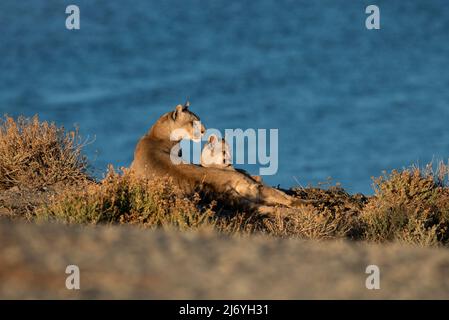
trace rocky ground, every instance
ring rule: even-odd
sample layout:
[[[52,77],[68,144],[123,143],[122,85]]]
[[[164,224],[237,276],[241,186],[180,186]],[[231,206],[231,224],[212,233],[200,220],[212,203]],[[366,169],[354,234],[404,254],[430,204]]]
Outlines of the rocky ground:
[[[6,218],[14,220],[21,219],[21,220],[26,219],[33,214],[36,207],[48,203],[49,199],[53,196],[60,187],[57,185],[50,187],[42,188],[42,190],[38,190],[15,186],[7,190],[0,190],[0,217]]]
[[[32,224],[19,221],[0,220],[0,299],[44,298],[69,299],[89,298],[186,299],[314,299],[318,298],[357,299],[398,299],[423,298],[449,299],[449,249],[421,248],[396,244],[386,245],[369,245],[365,243],[333,242],[317,242],[257,237],[235,238],[220,236],[212,232],[194,233],[181,233],[173,231],[151,231],[125,226],[102,226],[92,227]],[[368,290],[365,286],[365,268],[372,263],[380,267],[380,290]],[[77,265],[80,269],[80,290],[68,290],[65,285],[67,265]]]

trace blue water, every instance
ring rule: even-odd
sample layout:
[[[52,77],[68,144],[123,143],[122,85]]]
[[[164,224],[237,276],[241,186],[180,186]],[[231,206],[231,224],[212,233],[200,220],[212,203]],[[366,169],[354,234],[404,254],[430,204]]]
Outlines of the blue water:
[[[51,120],[70,128],[77,123],[83,135],[96,138],[86,150],[98,175],[104,173],[107,163],[129,166],[136,142],[160,115],[188,98],[206,126],[217,128],[279,128],[279,170],[276,175],[265,177],[265,182],[286,187],[298,184],[293,176],[304,186],[331,178],[352,192],[371,192],[371,176],[379,176],[383,171],[449,157],[449,8],[446,1],[353,1],[345,0],[311,1],[285,0],[229,1],[171,0],[98,1],[86,0],[56,1],[34,1],[0,0],[0,112],[16,116],[39,114],[42,119]],[[365,29],[365,6],[375,3],[381,9],[381,30],[369,31]],[[76,3],[81,11],[81,30],[70,31],[65,28],[65,6]],[[251,172],[256,173],[257,166],[246,166]]]

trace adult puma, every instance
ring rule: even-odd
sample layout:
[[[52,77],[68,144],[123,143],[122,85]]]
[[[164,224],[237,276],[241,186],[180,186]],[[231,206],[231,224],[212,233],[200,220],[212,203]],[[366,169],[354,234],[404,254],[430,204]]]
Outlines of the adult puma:
[[[201,189],[220,196],[224,195],[239,203],[253,205],[266,205],[270,206],[281,205],[292,207],[306,203],[306,201],[293,198],[278,190],[270,187],[264,186],[245,174],[236,171],[219,168],[209,167],[208,168],[193,164],[188,164],[181,162],[175,164],[173,160],[178,154],[180,140],[184,138],[198,140],[205,131],[205,127],[196,125],[201,119],[188,109],[188,104],[176,106],[175,110],[162,115],[144,136],[140,140],[136,147],[131,169],[139,176],[151,179],[155,177],[170,176],[185,194],[190,194]]]

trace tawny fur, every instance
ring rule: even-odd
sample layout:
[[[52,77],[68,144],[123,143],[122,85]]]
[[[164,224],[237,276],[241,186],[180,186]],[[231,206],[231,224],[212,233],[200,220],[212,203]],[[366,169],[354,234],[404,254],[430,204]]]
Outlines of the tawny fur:
[[[225,194],[238,202],[258,205],[262,204],[270,206],[281,205],[291,207],[300,205],[305,203],[305,201],[293,198],[279,190],[263,185],[247,175],[237,171],[213,167],[203,167],[198,165],[181,163],[175,165],[169,156],[181,139],[174,141],[170,141],[170,135],[174,129],[185,129],[193,139],[194,121],[199,121],[199,117],[188,110],[186,106],[178,105],[174,111],[167,113],[160,117],[147,133],[141,138],[136,147],[131,169],[139,176],[151,179],[155,177],[170,176],[185,194],[190,194],[201,188],[205,188],[214,194],[221,195]],[[205,129],[202,125],[201,134]]]

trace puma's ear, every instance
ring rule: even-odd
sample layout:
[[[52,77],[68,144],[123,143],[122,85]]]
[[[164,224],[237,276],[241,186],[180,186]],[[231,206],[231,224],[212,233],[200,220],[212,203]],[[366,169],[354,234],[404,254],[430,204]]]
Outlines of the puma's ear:
[[[172,113],[172,116],[173,120],[176,120],[178,116],[182,113],[183,110],[183,106],[181,105],[177,105],[175,109]]]
[[[210,144],[214,144],[218,140],[216,135],[214,134],[213,134],[209,136],[208,141]]]
[[[188,101],[186,101],[183,107],[183,110],[187,110],[190,105],[190,102]]]

